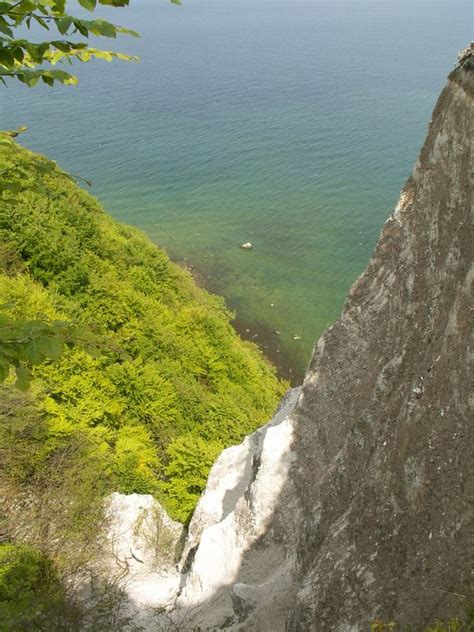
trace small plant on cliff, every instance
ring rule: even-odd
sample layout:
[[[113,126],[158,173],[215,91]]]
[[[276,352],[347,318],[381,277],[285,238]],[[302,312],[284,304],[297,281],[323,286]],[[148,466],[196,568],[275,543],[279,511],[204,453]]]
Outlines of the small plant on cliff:
[[[460,620],[456,618],[450,619],[446,622],[438,621],[433,625],[428,627],[425,632],[460,632],[463,630],[468,630],[462,624]]]
[[[473,632],[474,628],[474,603],[469,600],[466,604],[464,616],[451,618],[447,620],[437,620],[427,627],[418,625],[400,628],[395,621],[385,622],[379,618],[375,619],[371,625],[370,632],[448,632]]]
[[[397,625],[393,620],[387,623],[383,622],[383,620],[379,619],[375,619],[372,623],[370,628],[370,632],[391,632],[396,629]]]

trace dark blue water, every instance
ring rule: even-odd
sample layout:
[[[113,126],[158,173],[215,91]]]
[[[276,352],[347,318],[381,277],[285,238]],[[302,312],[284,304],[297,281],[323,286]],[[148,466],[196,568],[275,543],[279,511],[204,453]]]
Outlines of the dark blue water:
[[[104,40],[101,44],[141,56],[140,64],[98,62],[79,66],[80,87],[28,89],[20,85],[1,90],[1,127],[10,128],[25,124],[30,130],[21,138],[26,145],[57,160],[65,168],[93,181],[92,191],[116,218],[140,226],[174,258],[194,265],[201,281],[226,297],[229,306],[238,314],[238,327],[285,367],[300,376],[317,337],[338,314],[346,291],[365,266],[386,216],[390,213],[422,143],[434,104],[459,51],[472,37],[472,4],[464,2],[361,2],[186,0],[181,8],[158,0],[134,0],[130,9],[100,11],[104,16],[141,31],[141,39]],[[250,240],[255,248],[246,253],[238,245]]]

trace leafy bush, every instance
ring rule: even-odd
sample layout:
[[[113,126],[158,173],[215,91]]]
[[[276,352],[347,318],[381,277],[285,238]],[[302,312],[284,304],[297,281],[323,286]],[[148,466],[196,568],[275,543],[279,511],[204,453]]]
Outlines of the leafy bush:
[[[150,242],[141,232],[113,221],[103,211],[96,200],[72,182],[58,168],[37,169],[45,160],[16,145],[0,145],[0,164],[21,166],[20,172],[29,176],[29,186],[18,191],[14,205],[0,196],[0,304],[11,304],[8,315],[17,320],[63,321],[93,331],[96,338],[125,354],[104,353],[95,357],[79,347],[69,348],[58,361],[46,361],[33,369],[32,406],[43,418],[42,436],[26,440],[41,445],[33,460],[43,459],[36,472],[47,466],[52,456],[78,440],[84,456],[94,454],[96,476],[108,482],[99,488],[153,494],[160,499],[175,519],[187,520],[206,481],[209,466],[222,448],[236,442],[267,420],[286,388],[255,346],[239,339],[230,324],[231,316],[220,299],[197,287],[188,273],[169,261],[165,253]],[[7,416],[5,412],[0,422],[5,425]]]
[[[101,545],[97,532],[103,520],[102,496],[110,490],[111,482],[106,465],[113,462],[113,452],[102,428],[85,431],[69,423],[48,419],[47,415],[38,410],[32,393],[23,394],[12,388],[3,387],[0,402],[0,418],[2,425],[0,436],[0,494],[2,501],[0,512],[0,530],[14,541],[29,543],[48,555],[60,576],[74,571],[96,555]]]
[[[50,561],[36,549],[26,545],[0,544],[0,632],[18,631],[35,629],[41,621],[45,620],[48,612],[62,600],[62,591]]]
[[[0,632],[30,632],[35,629],[51,632],[115,632],[119,630],[127,630],[131,632],[144,632],[144,627],[136,623],[133,616],[127,613],[127,601],[122,589],[113,583],[95,577],[89,590],[82,595],[81,591],[71,592],[68,585],[57,576],[54,566],[47,556],[32,546],[7,543],[0,545]]]
[[[180,521],[186,522],[190,519],[195,503],[195,498],[205,486],[209,470],[221,451],[221,443],[216,441],[206,441],[199,437],[190,434],[178,437],[167,447],[168,464],[166,468],[166,473],[169,481],[166,485],[166,490],[172,512]]]

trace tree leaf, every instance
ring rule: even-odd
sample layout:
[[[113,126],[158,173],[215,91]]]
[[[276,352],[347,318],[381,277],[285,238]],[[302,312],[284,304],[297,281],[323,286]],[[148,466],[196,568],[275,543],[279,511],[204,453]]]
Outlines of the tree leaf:
[[[13,37],[13,32],[12,30],[4,18],[0,16],[0,32],[1,32],[9,36],[9,37]]]
[[[62,35],[66,34],[73,22],[73,18],[69,16],[65,16],[65,17],[60,19],[56,21],[56,25],[59,32]]]
[[[50,336],[45,336],[40,338],[37,342],[37,346],[43,355],[53,360],[58,360],[61,356],[63,352],[65,340],[64,336],[55,335]]]
[[[14,385],[21,391],[27,391],[29,388],[31,380],[31,374],[28,369],[23,366],[17,366],[15,370],[16,371],[17,379]]]
[[[84,7],[86,9],[90,11],[92,11],[95,9],[97,2],[97,0],[79,0],[80,5]]]

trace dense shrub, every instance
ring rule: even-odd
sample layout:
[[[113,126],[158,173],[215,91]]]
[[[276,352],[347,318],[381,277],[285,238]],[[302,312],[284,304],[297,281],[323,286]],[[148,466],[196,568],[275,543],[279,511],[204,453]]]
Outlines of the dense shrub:
[[[238,441],[267,420],[285,389],[256,347],[239,339],[230,324],[230,316],[221,299],[198,288],[189,274],[170,262],[166,254],[135,229],[117,223],[105,214],[96,200],[56,169],[41,174],[41,186],[26,187],[10,204],[8,196],[0,199],[0,304],[10,304],[9,314],[14,317],[64,320],[91,328],[100,340],[126,352],[122,357],[112,352],[93,357],[80,348],[69,349],[61,360],[36,367],[32,393],[35,408],[45,419],[38,454],[46,459],[81,437],[84,454],[93,452],[97,468],[113,488],[126,492],[152,493],[160,499],[175,519],[187,520],[202,489],[211,463],[222,448]],[[34,183],[41,158],[17,146],[1,147],[0,159],[19,165]]]
[[[62,599],[62,590],[59,584],[51,563],[43,554],[29,546],[4,543],[0,545],[0,632],[25,631],[33,629],[43,629],[38,623],[44,623],[49,611],[57,605]]]

